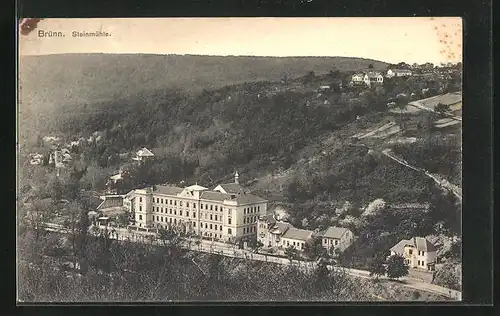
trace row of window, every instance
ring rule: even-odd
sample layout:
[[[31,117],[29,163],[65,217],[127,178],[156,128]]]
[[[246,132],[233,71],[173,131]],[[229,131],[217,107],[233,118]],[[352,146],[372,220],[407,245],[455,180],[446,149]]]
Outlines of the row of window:
[[[223,226],[221,225],[205,223],[199,223],[201,224],[201,228],[203,228],[203,225],[205,229],[215,230],[219,230],[222,231]]]
[[[292,243],[294,247],[299,247],[299,249],[304,249],[304,242],[301,242],[303,243],[293,241]],[[287,239],[286,243],[284,239],[282,243],[283,245],[284,246],[285,246],[285,242],[287,247],[290,246],[290,243]]]
[[[244,224],[253,223],[255,223],[257,221],[257,217],[255,216],[251,216],[253,217],[245,217],[244,220]]]
[[[423,261],[419,260],[417,262],[418,267],[419,266],[425,266],[425,262],[422,260]]]
[[[254,207],[244,208],[244,215],[258,213],[260,212],[260,206],[258,206]]]
[[[249,227],[244,227],[243,229],[243,233],[246,234],[252,233],[256,232],[256,228],[255,226],[251,226]]]
[[[418,251],[418,255],[420,256],[424,256],[425,255],[425,251]],[[409,254],[411,255],[413,252],[412,248],[411,250],[410,248],[408,251],[408,255]]]
[[[339,243],[339,240],[337,239],[333,240],[331,239],[327,240],[329,239],[324,239],[324,244],[326,245],[328,244],[333,245],[333,243],[336,247]]]
[[[156,202],[157,204],[179,206],[183,207],[184,205],[184,201],[173,200],[171,199],[167,199],[156,197],[158,198],[153,198],[153,202]],[[222,212],[224,210],[222,206],[220,206],[212,204],[200,203],[200,209],[203,209],[213,211],[220,211]],[[194,209],[196,209],[196,203],[192,202],[192,203],[186,201],[185,203],[185,207],[189,208],[190,206]],[[138,202],[142,202],[142,197],[140,197]],[[260,211],[260,206],[259,209]]]
[[[203,213],[202,212],[201,217],[199,218],[204,217],[205,220],[218,221],[222,221],[222,215],[213,214]]]
[[[158,213],[163,213],[167,214],[167,210],[168,212],[168,214],[172,215],[177,216],[177,209],[169,209],[161,207],[153,207],[153,211],[155,211]],[[183,214],[187,217],[189,217],[189,211],[187,210],[183,211],[181,208],[179,211],[179,216],[183,216]],[[192,212],[192,217],[195,218],[196,218],[196,213],[194,212]],[[140,210],[142,210],[141,207]]]

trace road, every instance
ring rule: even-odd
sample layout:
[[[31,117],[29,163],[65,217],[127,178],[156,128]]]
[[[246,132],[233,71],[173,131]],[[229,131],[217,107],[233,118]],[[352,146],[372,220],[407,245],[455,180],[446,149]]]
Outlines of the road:
[[[430,108],[425,106],[420,103],[421,100],[417,101],[413,101],[408,104],[410,105],[420,109],[430,112],[437,113],[434,109],[435,108]],[[443,113],[445,116],[454,120],[460,121],[461,123],[462,119],[463,118],[456,116],[455,116],[449,113]]]
[[[403,159],[392,154],[391,150],[387,149],[381,150],[372,148],[364,144],[349,144],[350,146],[359,147],[363,147],[367,149],[379,152],[391,159],[404,166],[418,172],[422,173],[436,182],[440,186],[448,190],[453,194],[462,202],[462,191],[460,187],[451,183],[445,179],[435,174],[433,174],[422,168],[416,167],[410,164]]]
[[[428,177],[432,179],[439,185],[445,188],[451,192],[461,201],[462,199],[462,195],[460,187],[456,186],[445,179],[440,177],[437,175],[431,173],[424,169],[416,167],[411,165],[403,159],[395,156],[392,154],[390,149],[385,149],[381,151],[381,153],[400,164],[405,166],[411,169],[424,174]]]
[[[317,263],[309,261],[293,260],[269,254],[255,253],[249,250],[239,249],[233,245],[219,242],[200,239],[189,238],[183,238],[180,244],[183,248],[193,251],[223,255],[222,256],[273,263],[284,265],[292,265],[297,267],[304,272],[311,272],[317,267]],[[441,295],[457,300],[461,300],[461,292],[449,289],[432,284],[426,283],[420,280],[409,277],[400,278],[401,285],[410,288],[429,292]],[[114,228],[110,228],[110,238],[117,240],[128,240],[134,242],[144,242],[162,246],[163,242],[157,239],[155,233],[138,231],[132,231],[125,228]],[[371,279],[369,271],[348,268],[339,266],[327,265],[327,268],[332,271],[345,272],[351,276],[363,278],[367,279]],[[64,233],[68,233],[61,225],[50,223],[46,223],[47,230]],[[385,277],[378,277],[381,279],[388,279]]]

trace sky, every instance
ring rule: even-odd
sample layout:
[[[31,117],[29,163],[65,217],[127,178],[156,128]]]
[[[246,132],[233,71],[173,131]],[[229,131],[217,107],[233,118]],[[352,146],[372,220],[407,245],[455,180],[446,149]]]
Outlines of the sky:
[[[462,61],[462,19],[457,17],[406,17],[402,18],[139,18],[117,19],[102,18],[86,19],[44,19],[39,22],[36,29],[26,35],[19,34],[19,55],[38,55],[72,53],[138,53],[171,54],[269,56],[339,56],[368,58],[391,63],[406,62],[411,64],[430,62],[436,64]],[[110,37],[72,37],[72,31],[83,32],[108,32]],[[66,37],[38,37],[38,31],[62,32]]]

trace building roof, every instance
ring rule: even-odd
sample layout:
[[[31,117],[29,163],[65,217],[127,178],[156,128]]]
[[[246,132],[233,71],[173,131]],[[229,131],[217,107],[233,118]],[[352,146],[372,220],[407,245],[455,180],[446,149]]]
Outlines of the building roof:
[[[313,232],[308,230],[298,229],[299,228],[289,227],[291,228],[287,229],[283,236],[283,238],[293,239],[297,240],[301,240],[305,241],[308,240],[311,236]]]
[[[285,222],[276,222],[276,223],[270,230],[271,233],[276,234],[282,235],[283,234],[290,228],[294,228],[292,227],[294,226],[289,223]]]
[[[229,200],[231,199],[231,195],[229,194],[219,192],[209,191],[203,191],[200,196],[203,199],[219,201]]]
[[[176,195],[182,192],[183,190],[182,188],[171,186],[163,186],[160,185],[156,186],[154,191],[157,193],[161,194],[170,195]]]
[[[222,189],[228,193],[249,193],[249,190],[243,186],[239,184],[235,183],[226,183],[228,184],[223,184],[217,185],[223,188]]]
[[[436,247],[424,237],[414,237],[414,238],[407,240],[403,239],[390,249],[390,250],[395,252],[399,254],[402,254],[405,246],[410,246],[414,247],[419,251],[432,252],[436,251]]]
[[[370,78],[373,78],[382,76],[381,73],[377,72],[367,72],[366,75],[367,76]]]
[[[345,232],[349,231],[349,229],[342,227],[329,226],[326,230],[322,231],[319,235],[326,238],[331,238],[340,239],[345,233]]]
[[[276,218],[275,220],[274,214],[269,214],[265,215],[259,216],[259,220],[267,222],[269,224],[275,224],[276,222]]]
[[[201,191],[209,189],[207,188],[196,184],[194,185],[193,185],[186,187],[187,190],[194,191]]]
[[[137,154],[138,157],[151,157],[155,155],[150,151],[150,150],[145,147],[144,147],[138,151]]]

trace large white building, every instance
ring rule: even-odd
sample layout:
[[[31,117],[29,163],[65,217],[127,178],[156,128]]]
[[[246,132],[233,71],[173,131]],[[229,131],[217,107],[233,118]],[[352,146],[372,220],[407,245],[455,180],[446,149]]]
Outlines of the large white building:
[[[158,186],[133,190],[125,196],[124,204],[135,217],[135,226],[145,228],[174,228],[182,232],[191,233],[204,237],[227,241],[235,241],[255,237],[257,233],[257,220],[259,216],[267,213],[267,200],[249,193],[249,191],[238,183],[238,176],[236,172],[234,183],[220,185],[211,190],[196,184],[183,188],[171,186]]]

